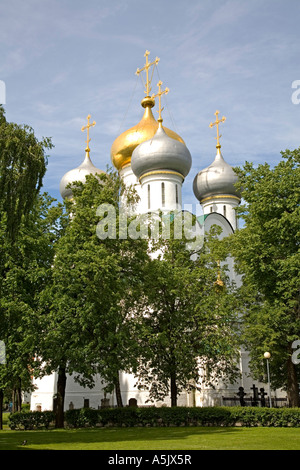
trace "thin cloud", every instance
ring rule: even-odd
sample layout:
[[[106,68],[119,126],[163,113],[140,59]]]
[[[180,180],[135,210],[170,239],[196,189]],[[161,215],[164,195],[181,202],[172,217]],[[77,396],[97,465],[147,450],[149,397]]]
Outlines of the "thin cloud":
[[[163,120],[165,126],[173,129],[181,135],[192,154],[193,166],[184,184],[184,195],[193,197],[191,182],[198,171],[211,163],[215,155],[215,133],[208,127],[217,109],[228,118],[222,130],[222,149],[227,163],[240,165],[246,160],[256,162],[280,160],[280,150],[299,146],[298,127],[300,105],[291,103],[291,82],[300,78],[298,65],[299,61],[298,20],[300,3],[292,0],[288,6],[284,0],[254,0],[242,2],[238,0],[168,1],[152,0],[151,4],[138,0],[108,2],[101,0],[92,0],[87,4],[74,0],[44,0],[12,0],[0,3],[0,39],[2,50],[1,77],[7,85],[7,116],[10,121],[27,123],[34,128],[37,136],[51,136],[55,147],[51,152],[44,186],[53,189],[65,172],[80,164],[84,155],[85,141],[81,128],[89,113],[97,123],[92,134],[91,148],[94,165],[104,169],[110,162],[110,148],[118,134],[135,125],[141,118],[143,111],[140,102],[144,95],[144,88],[135,75],[136,69],[145,63],[144,50],[151,50],[150,58],[161,57],[153,82],[154,91],[159,77],[170,90],[164,102]]]

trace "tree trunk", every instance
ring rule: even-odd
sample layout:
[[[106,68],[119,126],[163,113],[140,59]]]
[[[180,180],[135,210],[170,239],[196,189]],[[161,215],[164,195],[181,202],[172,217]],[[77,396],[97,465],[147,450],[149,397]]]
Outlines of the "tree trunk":
[[[171,405],[172,407],[176,407],[177,405],[177,391],[176,378],[176,374],[175,372],[171,372],[170,383],[171,381]]]
[[[287,395],[290,408],[291,407],[299,407],[300,405],[299,394],[299,387],[296,368],[292,361],[292,357],[289,357],[287,361]]]
[[[4,429],[3,428],[3,402],[4,394],[2,388],[0,391],[0,430]]]
[[[65,367],[61,366],[60,366],[58,371],[57,390],[56,404],[55,411],[55,427],[58,428],[63,428],[64,426],[64,402],[65,398],[66,380],[67,380]]]
[[[14,413],[18,411],[18,407],[17,392],[16,388],[14,387],[12,391],[12,412]]]
[[[15,409],[15,390],[13,387],[12,392],[12,408],[11,410],[13,414],[16,410]]]
[[[119,373],[118,372],[115,382],[115,389],[117,404],[118,407],[123,407],[122,397],[120,387]]]
[[[17,411],[22,411],[22,393],[21,382],[21,378],[19,378],[18,382],[20,383],[16,389],[17,409]]]

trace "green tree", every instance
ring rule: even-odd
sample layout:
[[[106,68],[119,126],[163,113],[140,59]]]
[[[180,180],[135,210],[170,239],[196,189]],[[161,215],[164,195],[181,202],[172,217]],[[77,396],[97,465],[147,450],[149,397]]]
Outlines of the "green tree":
[[[4,109],[0,104],[0,249],[2,255],[0,259],[0,283],[2,284],[7,278],[10,267],[6,265],[6,255],[2,253],[8,250],[10,257],[13,249],[17,253],[17,246],[13,247],[16,241],[19,232],[24,225],[24,217],[29,217],[31,211],[38,197],[42,182],[46,170],[47,158],[44,151],[53,147],[50,138],[43,138],[40,142],[35,136],[32,128],[26,125],[19,125],[7,122],[5,115]],[[9,303],[7,298],[1,299],[2,306],[6,312],[9,307]],[[2,390],[0,393],[0,408],[2,405]],[[20,389],[17,396],[21,397]],[[5,338],[0,338],[3,343]],[[18,304],[18,308],[21,308],[21,304]],[[17,316],[16,312],[13,316]]]
[[[234,326],[236,322],[237,303],[228,279],[226,277],[226,287],[217,283],[219,266],[218,267],[215,235],[211,234],[202,247],[190,249],[188,241],[183,235],[181,239],[174,237],[174,220],[170,226],[170,237],[161,236],[153,245],[154,256],[151,262],[147,264],[144,285],[144,303],[140,305],[140,312],[137,316],[136,335],[139,339],[139,363],[136,372],[140,388],[145,387],[149,390],[149,400],[161,400],[169,395],[171,399],[171,406],[176,406],[178,396],[182,391],[194,389],[202,380],[202,384],[214,384],[219,380],[232,380],[236,378],[237,339]],[[225,283],[225,272],[222,277]]]
[[[67,374],[73,374],[82,385],[93,387],[95,373],[100,373],[107,391],[115,389],[118,405],[122,407],[122,402],[119,383],[119,371],[128,369],[134,357],[134,343],[130,332],[127,306],[135,301],[135,297],[141,283],[141,270],[147,254],[147,246],[145,240],[133,240],[119,236],[119,198],[122,185],[120,178],[113,172],[99,177],[87,176],[85,184],[77,184],[73,190],[73,200],[65,202],[70,217],[64,233],[57,244],[52,273],[52,282],[45,293],[44,302],[46,314],[44,318],[45,324],[40,328],[47,332],[40,344],[40,355],[44,362],[44,373],[58,370],[57,418],[57,427],[63,426],[63,409]],[[105,221],[105,210],[100,216],[97,209],[104,206],[112,208],[115,215],[115,237],[100,238],[97,229],[99,222]]]
[[[0,365],[0,390],[10,388],[13,396],[14,411],[21,410],[21,402],[22,392],[31,390],[31,372],[33,365],[36,346],[39,340],[39,332],[37,328],[40,309],[40,295],[50,278],[51,265],[53,261],[54,246],[58,232],[57,219],[61,209],[53,204],[54,200],[46,194],[37,197],[29,214],[20,221],[17,240],[14,244],[8,239],[5,225],[0,223],[0,257],[1,261],[0,294],[0,336],[5,345],[5,364]]]
[[[239,186],[242,190],[242,196],[245,202],[238,210],[245,223],[244,227],[228,238],[228,243],[236,262],[236,267],[243,276],[242,294],[245,300],[243,323],[244,341],[250,350],[252,370],[258,375],[264,374],[263,353],[268,350],[271,354],[270,365],[272,386],[282,387],[286,389],[291,406],[299,406],[299,371],[292,361],[292,342],[300,338],[300,289],[299,279],[300,257],[299,253],[300,219],[300,167],[300,149],[282,152],[282,159],[273,169],[267,164],[262,164],[255,168],[251,163],[246,163],[243,168],[236,169],[239,176]]]
[[[7,235],[13,240],[16,236],[23,216],[29,213],[37,196],[38,196],[46,170],[47,158],[44,151],[53,147],[50,138],[44,138],[40,141],[35,137],[33,129],[26,125],[21,125],[7,122],[5,116],[4,109],[0,104],[0,219],[4,225]]]

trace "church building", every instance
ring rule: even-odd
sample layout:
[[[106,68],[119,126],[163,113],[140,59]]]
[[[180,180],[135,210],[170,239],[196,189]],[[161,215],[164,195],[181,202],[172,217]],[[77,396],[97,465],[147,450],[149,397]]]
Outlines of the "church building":
[[[156,66],[159,59],[149,63],[149,52],[145,51],[146,63],[143,68],[137,70],[137,74],[146,73],[145,96],[142,100],[143,116],[137,124],[124,132],[116,138],[111,147],[111,161],[127,186],[133,185],[139,197],[136,211],[141,214],[154,211],[167,211],[182,210],[184,206],[182,198],[182,187],[192,165],[192,157],[182,137],[173,131],[163,126],[161,99],[169,90],[162,90],[162,81],[158,82],[158,94],[150,96],[150,68]],[[200,203],[202,214],[199,218],[199,222],[207,233],[214,224],[220,226],[222,231],[221,237],[226,237],[237,229],[236,207],[240,204],[241,197],[235,186],[237,175],[225,160],[221,151],[219,127],[225,121],[225,117],[219,118],[219,111],[215,111],[216,120],[209,125],[216,129],[217,137],[216,154],[212,155],[211,164],[194,176],[193,190],[198,206]],[[248,397],[253,395],[253,379],[250,375],[248,365],[248,355],[246,351],[240,350],[240,379],[235,384],[227,385],[218,384],[216,388],[202,387],[192,392],[182,393],[178,399],[178,406],[204,406],[225,405],[230,398],[237,395],[241,386]],[[86,407],[97,408],[104,406],[116,406],[116,398],[114,393],[104,395],[102,388],[101,377],[97,377],[94,389],[83,388],[68,375],[66,388],[65,409]],[[67,172],[62,178],[60,184],[60,191],[62,198],[72,198],[72,188],[66,186],[75,181],[85,182],[86,175],[103,173],[91,161],[89,145],[89,129],[96,124],[91,122],[88,115],[88,124],[82,129],[88,132],[87,146],[84,159],[80,166]],[[56,393],[57,373],[34,381],[35,389],[31,395],[31,410],[53,410],[53,401]],[[120,377],[120,382],[123,404],[127,405],[133,400],[139,406],[147,405],[148,391],[135,388],[135,377],[123,372]],[[234,270],[233,260],[227,259],[230,279],[239,285],[240,280]],[[155,119],[152,111],[157,97],[159,105],[159,118]],[[170,405],[169,397],[165,402],[156,403],[156,406]],[[255,388],[265,387],[267,390],[267,384],[256,383]]]

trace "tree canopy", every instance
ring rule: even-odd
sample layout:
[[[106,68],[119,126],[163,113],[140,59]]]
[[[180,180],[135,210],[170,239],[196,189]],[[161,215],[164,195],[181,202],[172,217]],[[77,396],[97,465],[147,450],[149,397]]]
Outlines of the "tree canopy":
[[[64,233],[56,245],[55,256],[52,272],[52,280],[45,292],[44,301],[45,311],[43,331],[50,332],[41,339],[40,354],[44,361],[44,370],[47,374],[60,368],[64,375],[73,374],[82,385],[93,387],[96,373],[101,375],[103,386],[108,391],[116,391],[119,406],[123,406],[119,386],[119,371],[128,369],[135,359],[135,342],[132,337],[128,315],[129,306],[135,302],[137,293],[141,287],[143,265],[147,256],[147,245],[145,241],[119,237],[119,197],[122,187],[121,180],[114,172],[99,176],[87,176],[85,184],[79,183],[73,187],[73,199],[65,202],[69,218]],[[116,237],[99,238],[97,232],[98,222],[104,218],[98,215],[98,208],[102,206],[114,208],[116,216]]]
[[[51,216],[49,211],[53,201],[47,196],[41,196],[40,191],[46,170],[47,158],[45,151],[52,148],[51,138],[44,138],[40,141],[35,137],[33,129],[29,126],[7,122],[3,106],[0,105],[0,321],[0,337],[5,346],[6,365],[0,367],[0,413],[2,409],[3,391],[6,386],[18,390],[18,401],[21,401],[21,387],[25,390],[30,387],[30,378],[29,367],[32,357],[32,351],[29,339],[31,335],[29,324],[37,305],[37,297],[42,285],[46,278],[45,273],[52,246],[49,228]],[[2,423],[0,418],[0,428]]]
[[[239,176],[239,185],[244,203],[239,209],[239,213],[245,222],[245,226],[227,239],[227,243],[235,259],[237,269],[243,274],[243,285],[242,290],[245,301],[245,313],[243,318],[244,330],[244,338],[250,350],[252,369],[258,373],[263,374],[263,353],[269,351],[271,355],[272,386],[286,387],[290,403],[299,406],[299,390],[298,385],[299,373],[292,361],[292,342],[300,338],[300,286],[299,282],[300,262],[299,244],[300,236],[300,149],[282,151],[282,160],[272,168],[267,163],[256,166],[247,162],[244,167],[236,170]]]
[[[140,386],[149,389],[149,397],[151,401],[162,400],[169,395],[171,399],[171,405],[176,407],[178,397],[182,391],[232,380],[237,377],[237,358],[238,354],[236,329],[238,309],[233,287],[223,271],[222,275],[224,282],[221,287],[217,282],[220,267],[217,260],[216,236],[210,233],[203,246],[197,248],[195,243],[191,251],[189,241],[183,235],[181,239],[174,238],[174,220],[171,224],[170,238],[160,237],[153,245],[153,259],[147,264],[144,287],[144,303],[140,305],[142,310],[137,318],[138,328],[136,335],[139,339],[139,361],[137,375]]]
[[[60,214],[60,208],[52,205],[54,201],[49,195],[45,194],[39,196],[35,201],[33,206],[27,217],[22,219],[19,228],[17,242],[12,244],[6,233],[4,225],[0,223],[0,259],[1,267],[0,288],[0,337],[5,345],[5,363],[0,366],[0,390],[8,389],[16,394],[16,408],[20,410],[21,398],[21,391],[32,391],[32,372],[34,365],[34,357],[40,337],[39,325],[40,307],[40,296],[50,280],[51,265],[53,261],[54,249],[59,229],[57,225],[57,220]]]
[[[44,176],[46,171],[47,159],[45,151],[52,148],[51,138],[43,138],[40,142],[36,137],[32,128],[27,125],[21,125],[7,122],[5,116],[4,109],[0,104],[0,215],[1,219],[5,224],[6,231],[11,238],[15,238],[23,216],[28,214],[42,186]]]

